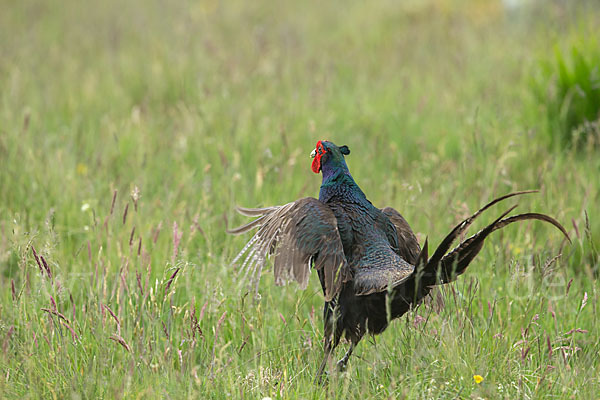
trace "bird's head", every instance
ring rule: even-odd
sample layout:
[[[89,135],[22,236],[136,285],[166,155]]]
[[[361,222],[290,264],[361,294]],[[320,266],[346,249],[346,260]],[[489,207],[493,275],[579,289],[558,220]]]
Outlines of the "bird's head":
[[[317,142],[315,149],[311,152],[311,158],[313,158],[312,165],[312,171],[315,173],[319,173],[325,165],[335,165],[337,164],[345,166],[344,156],[350,154],[349,148],[345,145],[338,147],[334,143],[327,141],[320,141]]]

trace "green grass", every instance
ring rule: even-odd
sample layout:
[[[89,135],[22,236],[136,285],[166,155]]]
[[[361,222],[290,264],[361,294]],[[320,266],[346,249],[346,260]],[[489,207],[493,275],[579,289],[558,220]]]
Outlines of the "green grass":
[[[386,398],[595,398],[600,390],[598,306],[600,159],[594,150],[553,152],[546,144],[545,115],[528,87],[537,59],[571,33],[598,32],[600,14],[591,6],[564,10],[557,6],[507,12],[499,4],[481,1],[468,7],[457,1],[395,3],[390,1],[270,4],[266,2],[65,2],[54,4],[25,0],[4,5],[0,18],[0,346],[0,398]],[[514,190],[539,188],[541,193],[521,198],[519,209],[550,213],[567,227],[574,243],[565,243],[557,230],[537,222],[513,226],[493,235],[465,275],[375,339],[361,342],[345,374],[331,373],[328,386],[313,386],[312,379],[321,357],[322,293],[314,276],[306,292],[274,286],[269,273],[262,278],[259,302],[245,295],[228,263],[248,238],[226,236],[225,228],[245,221],[233,212],[234,205],[254,206],[280,204],[317,193],[321,178],[311,173],[308,155],[319,138],[350,146],[348,163],[354,176],[375,206],[394,206],[407,218],[421,239],[436,245],[456,222],[495,196]],[[33,247],[47,263],[50,274],[34,260]],[[479,226],[503,211],[498,207],[486,214]],[[475,384],[475,373],[485,379]]]
[[[545,106],[547,115],[548,131],[551,140],[556,146],[563,147],[573,146],[580,147],[596,147],[600,137],[600,52],[594,36],[584,39],[571,39],[571,44],[567,51],[561,51],[557,46],[552,61],[546,59],[540,62],[540,71],[532,82],[532,89],[536,93],[540,103]]]

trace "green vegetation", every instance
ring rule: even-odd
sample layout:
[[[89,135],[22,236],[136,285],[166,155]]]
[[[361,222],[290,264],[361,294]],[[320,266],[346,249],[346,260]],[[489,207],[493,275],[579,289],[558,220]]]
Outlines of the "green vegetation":
[[[574,144],[579,147],[586,146],[593,147],[598,145],[600,141],[600,48],[596,39],[593,35],[591,38],[577,40],[578,45],[571,44],[567,52],[563,52],[557,47],[554,52],[554,60],[542,62],[539,73],[532,85],[539,101],[545,108],[548,125],[547,129],[553,142],[562,147]]]
[[[600,391],[600,330],[598,326],[600,225],[599,156],[593,149],[552,151],[547,142],[544,107],[532,93],[530,83],[541,53],[547,55],[569,35],[598,35],[600,13],[591,5],[564,10],[558,3],[539,9],[504,10],[500,2],[419,1],[333,2],[218,2],[66,1],[59,3],[24,0],[3,5],[0,15],[0,379],[0,398],[335,398],[595,398]],[[348,163],[354,177],[374,204],[400,209],[422,239],[435,246],[456,222],[495,196],[514,190],[538,188],[540,193],[522,198],[518,210],[547,212],[568,228],[573,244],[566,243],[559,232],[539,222],[513,226],[493,235],[466,274],[372,341],[361,342],[344,374],[331,373],[328,386],[313,386],[312,379],[321,357],[321,292],[315,275],[306,291],[275,286],[269,273],[262,278],[260,302],[246,295],[229,263],[248,238],[226,236],[224,228],[245,221],[232,211],[236,204],[251,206],[281,204],[318,193],[320,178],[311,172],[309,154],[319,138],[350,146]],[[487,212],[478,226],[493,219],[503,208]]]

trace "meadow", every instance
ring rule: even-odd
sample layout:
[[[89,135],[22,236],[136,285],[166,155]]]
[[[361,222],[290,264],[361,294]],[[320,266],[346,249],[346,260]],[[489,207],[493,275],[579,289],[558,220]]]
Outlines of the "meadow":
[[[600,390],[600,329],[598,323],[600,250],[600,148],[563,145],[551,141],[544,107],[531,89],[541,63],[581,38],[600,37],[600,12],[593,2],[528,2],[514,9],[495,1],[318,2],[164,1],[46,2],[25,0],[2,3],[0,18],[0,399],[186,398],[309,399],[334,398],[596,398]],[[457,282],[434,292],[429,300],[391,325],[383,335],[361,342],[344,374],[331,369],[327,385],[312,384],[322,353],[322,293],[315,275],[304,292],[293,285],[276,287],[268,270],[261,280],[260,299],[247,291],[230,262],[249,238],[226,235],[225,229],[248,221],[234,212],[236,204],[250,207],[283,204],[305,196],[317,196],[321,178],[311,172],[309,154],[321,138],[348,145],[352,153],[346,158],[353,176],[375,206],[393,206],[405,216],[421,240],[433,246],[459,221],[494,197],[516,190],[537,189],[541,192],[520,198],[517,212],[545,212],[560,221],[570,233],[571,244],[553,227],[537,222],[515,224],[491,236],[477,259]],[[497,206],[475,223],[472,233],[506,209]]]

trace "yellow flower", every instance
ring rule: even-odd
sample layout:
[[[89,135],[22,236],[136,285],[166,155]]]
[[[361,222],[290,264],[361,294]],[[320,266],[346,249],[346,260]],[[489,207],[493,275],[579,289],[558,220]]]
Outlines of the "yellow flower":
[[[85,176],[86,174],[87,176],[88,169],[87,165],[86,165],[82,163],[78,163],[76,167],[76,170],[77,174]]]
[[[485,379],[480,375],[474,375],[473,377],[474,381],[478,384],[482,382]]]

